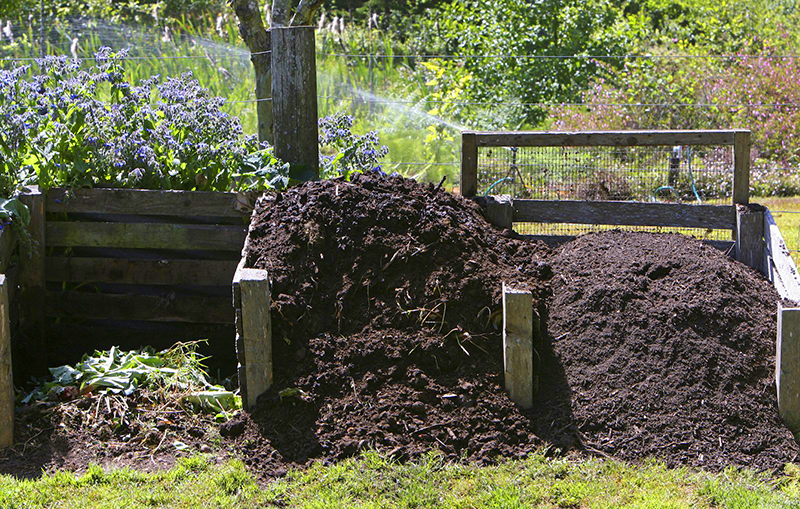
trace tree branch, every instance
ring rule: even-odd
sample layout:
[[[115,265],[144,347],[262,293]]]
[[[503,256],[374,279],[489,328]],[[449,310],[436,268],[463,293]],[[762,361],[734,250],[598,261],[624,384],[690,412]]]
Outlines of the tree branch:
[[[299,4],[293,17],[290,24],[292,26],[307,26],[312,25],[313,19],[316,12],[321,6],[323,4],[323,0],[300,0]]]
[[[272,106],[270,101],[272,88],[271,57],[271,38],[270,33],[264,26],[259,6],[258,0],[229,0],[239,21],[239,33],[250,51],[255,73],[255,93],[257,101],[258,133],[260,140],[272,143],[273,138]]]

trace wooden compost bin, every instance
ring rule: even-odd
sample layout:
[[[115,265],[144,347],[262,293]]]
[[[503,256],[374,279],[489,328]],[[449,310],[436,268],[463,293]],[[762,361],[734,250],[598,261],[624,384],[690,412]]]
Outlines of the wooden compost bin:
[[[52,189],[43,194],[33,187],[22,198],[32,212],[29,233],[36,244],[32,253],[12,256],[17,244],[9,228],[0,234],[0,428],[0,444],[10,444],[13,413],[13,392],[11,374],[9,302],[19,305],[19,322],[14,361],[15,371],[30,372],[48,367],[50,358],[123,344],[132,347],[148,344],[169,346],[176,341],[206,339],[228,352],[234,338],[234,313],[230,295],[230,283],[239,260],[251,208],[246,197],[236,193],[115,189]],[[75,340],[56,344],[46,339],[55,333]],[[10,320],[17,320],[13,304]]]

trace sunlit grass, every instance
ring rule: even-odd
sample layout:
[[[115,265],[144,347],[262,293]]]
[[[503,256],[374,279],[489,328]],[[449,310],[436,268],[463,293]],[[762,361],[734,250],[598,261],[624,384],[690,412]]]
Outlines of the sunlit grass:
[[[772,479],[768,475],[731,469],[716,475],[684,468],[670,469],[655,461],[634,465],[608,460],[591,459],[578,461],[564,458],[549,458],[539,450],[524,460],[505,462],[489,467],[447,463],[435,452],[414,463],[398,463],[373,452],[328,466],[317,464],[306,470],[294,470],[282,479],[263,484],[237,460],[218,465],[205,457],[197,456],[181,460],[172,470],[149,474],[127,469],[106,472],[94,465],[80,477],[63,471],[34,480],[16,480],[8,476],[0,476],[0,507],[128,507],[278,507],[449,508],[584,507],[603,508],[622,507],[651,508],[728,507],[794,507],[800,504],[800,480],[797,467],[789,465],[784,473]]]

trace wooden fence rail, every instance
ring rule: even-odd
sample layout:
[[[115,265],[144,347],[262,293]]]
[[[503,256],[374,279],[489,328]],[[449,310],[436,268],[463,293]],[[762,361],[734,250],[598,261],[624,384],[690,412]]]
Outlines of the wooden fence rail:
[[[627,131],[565,132],[486,132],[466,131],[462,133],[461,177],[460,188],[462,196],[471,197],[477,195],[478,185],[478,148],[483,147],[574,147],[597,146],[662,146],[685,145],[720,145],[733,146],[734,162],[733,204],[747,204],[749,199],[750,149],[750,130],[704,130],[692,131],[683,131]]]

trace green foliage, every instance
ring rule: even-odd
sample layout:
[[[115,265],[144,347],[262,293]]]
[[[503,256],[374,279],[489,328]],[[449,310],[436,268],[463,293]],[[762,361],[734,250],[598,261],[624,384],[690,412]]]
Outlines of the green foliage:
[[[276,177],[285,172],[285,166],[273,156],[272,148],[243,133],[240,121],[221,110],[225,99],[214,97],[188,73],[162,81],[155,75],[136,84],[126,80],[122,64],[126,53],[113,54],[106,48],[97,53],[95,66],[83,71],[79,60],[51,57],[38,61],[39,73],[33,73],[29,66],[20,66],[0,73],[0,167],[9,183],[7,187],[36,183],[41,187],[123,187],[220,191],[270,188]]]
[[[121,351],[117,347],[84,355],[80,363],[74,366],[65,365],[49,369],[51,377],[39,385],[20,401],[25,404],[35,401],[46,401],[71,400],[89,394],[121,394],[129,397],[143,388],[158,399],[179,401],[183,407],[218,414],[224,414],[241,409],[241,398],[220,386],[210,383],[201,358],[196,351],[197,342],[191,343],[178,343],[169,349],[156,353],[150,347],[129,351]]]
[[[456,0],[420,21],[422,31],[436,35],[440,42],[433,49],[439,52],[467,57],[444,60],[439,64],[450,73],[468,72],[471,77],[460,100],[483,101],[515,101],[521,103],[572,102],[597,71],[597,63],[586,59],[536,58],[513,58],[517,55],[557,56],[566,55],[614,55],[628,51],[630,41],[622,34],[612,30],[620,12],[611,2],[604,0],[545,0],[536,4],[535,9],[526,0]],[[520,105],[514,113],[526,123],[536,124],[545,119],[545,109]],[[483,58],[488,55],[501,55],[507,58]]]

